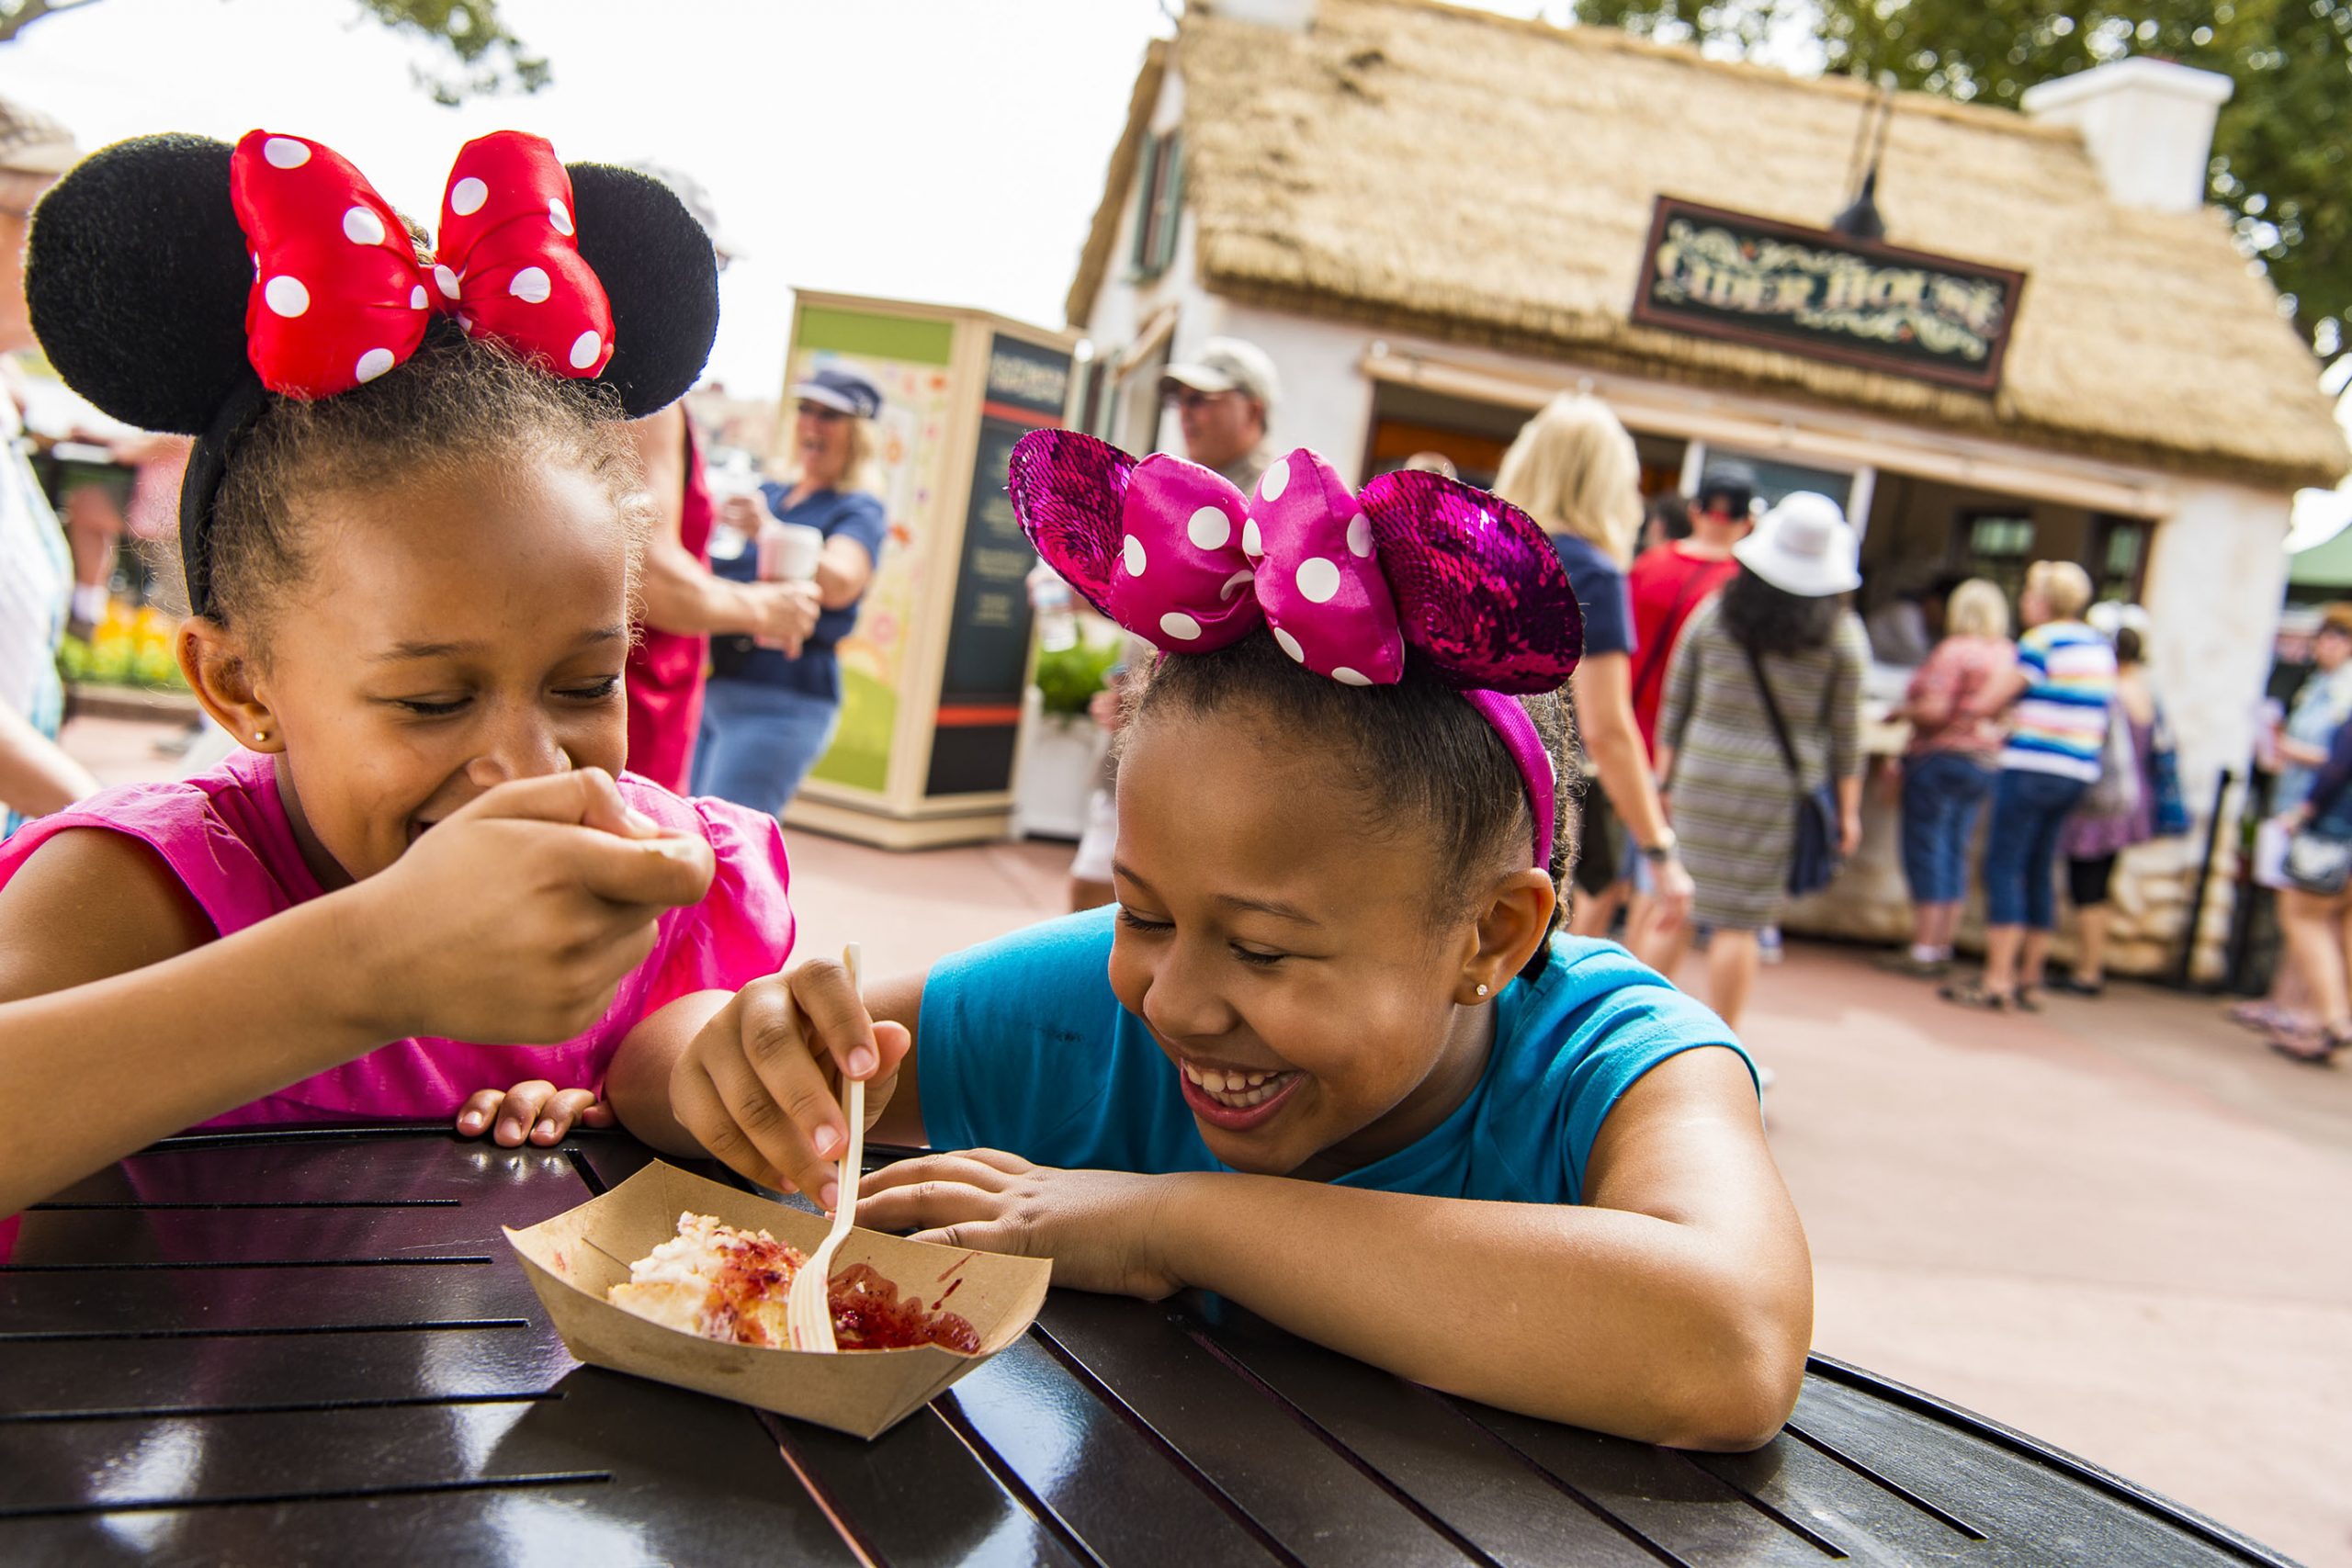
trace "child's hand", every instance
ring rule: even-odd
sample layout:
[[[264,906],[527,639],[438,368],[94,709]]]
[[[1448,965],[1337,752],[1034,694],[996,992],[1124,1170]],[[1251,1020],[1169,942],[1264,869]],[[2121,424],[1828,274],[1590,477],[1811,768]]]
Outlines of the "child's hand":
[[[1015,1256],[1051,1258],[1055,1285],[1159,1301],[1183,1287],[1165,1257],[1163,1203],[1172,1178],[1100,1170],[1068,1170],[1038,1166],[1001,1150],[983,1149],[922,1156],[893,1164],[864,1179],[856,1222],[873,1230],[914,1232],[913,1240]]]
[[[888,1106],[911,1038],[901,1024],[874,1022],[842,965],[820,959],[746,986],[707,1023],[677,1058],[670,1080],[671,1114],[709,1153],[755,1182],[778,1190],[805,1191],[829,1210],[838,1199],[835,1161],[847,1150],[848,1126],[837,1093],[843,1076],[866,1079],[865,1111],[869,1129]]]
[[[576,1036],[601,1018],[620,981],[652,952],[662,912],[702,898],[715,870],[714,853],[700,836],[666,835],[628,806],[609,774],[585,769],[498,785],[420,836],[391,866],[334,897],[347,911],[345,963],[363,980],[356,1003],[385,1040],[419,1035],[491,1042],[556,1043]]]
[[[464,1137],[481,1136],[495,1121],[494,1142],[503,1147],[519,1147],[526,1139],[542,1146],[552,1146],[568,1134],[575,1122],[589,1128],[613,1127],[616,1120],[611,1107],[588,1089],[572,1089],[558,1090],[548,1080],[535,1079],[518,1083],[506,1090],[484,1089],[469,1097],[455,1121],[456,1131]]]

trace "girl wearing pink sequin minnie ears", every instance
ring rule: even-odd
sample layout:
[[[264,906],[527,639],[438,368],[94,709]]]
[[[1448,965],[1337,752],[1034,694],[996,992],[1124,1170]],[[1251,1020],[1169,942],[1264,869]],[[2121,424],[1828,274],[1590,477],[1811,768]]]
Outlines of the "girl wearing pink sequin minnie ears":
[[[1764,1142],[1750,1066],[1722,1022],[1610,943],[1556,934],[1560,879],[1573,856],[1555,779],[1566,720],[1559,693],[1581,642],[1573,591],[1540,528],[1498,500],[1428,472],[1383,477],[1358,497],[1311,451],[1274,461],[1248,500],[1212,472],[1165,456],[1136,462],[1088,437],[1054,431],[1024,438],[1011,468],[1013,503],[1046,560],[1112,618],[1161,649],[1122,731],[1115,907],[1035,928],[858,996],[836,966],[816,963],[750,987],[678,1056],[667,1078],[676,1126],[639,1131],[828,1200],[847,1130],[836,1092],[842,1073],[865,1079],[877,1137],[940,1149],[868,1179],[859,1221],[956,1246],[1052,1257],[1057,1283],[1152,1298],[1204,1287],[1317,1341],[1438,1388],[1612,1433],[1692,1447],[1743,1450],[1768,1439],[1792,1406],[1811,1335],[1810,1266],[1803,1234]]]
[[[793,935],[776,823],[626,776],[622,673],[644,506],[619,421],[673,402],[698,373],[716,331],[716,264],[704,233],[665,187],[628,170],[559,164],[544,141],[504,131],[465,146],[444,195],[431,255],[356,170],[315,141],[255,131],[234,148],[190,137],[148,137],[94,154],[46,197],[32,223],[27,282],[36,333],[64,378],[126,423],[198,437],[184,488],[180,541],[195,614],[179,633],[180,664],[201,704],[246,750],[209,774],[104,793],[0,845],[0,1100],[13,1111],[0,1166],[0,1216],[153,1138],[190,1125],[430,1119],[508,1144],[556,1142],[576,1119],[610,1121],[603,1083],[616,1054],[681,1045],[738,985],[779,964]]]

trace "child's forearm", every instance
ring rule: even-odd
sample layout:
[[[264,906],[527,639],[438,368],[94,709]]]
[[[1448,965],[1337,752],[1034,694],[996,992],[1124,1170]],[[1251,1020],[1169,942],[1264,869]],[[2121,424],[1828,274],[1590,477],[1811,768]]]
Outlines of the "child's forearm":
[[[9,1108],[7,1152],[0,1160],[0,1216],[13,1213],[137,1148],[370,1050],[398,1034],[372,1011],[372,987],[351,981],[364,959],[340,901],[331,897],[296,908],[248,930],[158,964],[70,988],[0,1004],[0,1105]]]
[[[679,1123],[672,1109],[670,1083],[675,1062],[698,1032],[725,1006],[733,993],[709,989],[680,998],[641,1020],[624,1039],[607,1069],[605,1096],[624,1126],[636,1138],[665,1153],[695,1158],[706,1154],[698,1140]]]
[[[1783,1422],[1799,1389],[1811,1330],[1809,1292],[1774,1292],[1735,1251],[1699,1229],[1644,1214],[1601,1208],[1439,1199],[1241,1174],[1170,1176],[1160,1236],[1170,1272],[1187,1284],[1216,1292],[1301,1336],[1430,1386],[1542,1417],[1679,1447],[1736,1450],[1761,1445]]]

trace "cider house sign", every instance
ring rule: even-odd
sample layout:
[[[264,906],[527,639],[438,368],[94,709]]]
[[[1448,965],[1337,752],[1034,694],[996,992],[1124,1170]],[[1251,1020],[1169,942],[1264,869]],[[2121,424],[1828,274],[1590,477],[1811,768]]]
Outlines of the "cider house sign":
[[[1995,392],[2026,277],[2019,272],[1855,239],[1662,196],[1657,200],[1632,314],[1635,323],[1795,354],[1988,394]]]

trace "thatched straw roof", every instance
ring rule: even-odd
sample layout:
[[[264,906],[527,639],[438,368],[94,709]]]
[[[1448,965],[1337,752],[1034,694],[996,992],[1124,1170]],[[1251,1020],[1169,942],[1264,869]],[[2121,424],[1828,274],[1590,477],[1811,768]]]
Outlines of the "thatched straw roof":
[[[2332,483],[2348,466],[2345,441],[2316,386],[2316,363],[2232,244],[2218,210],[2160,215],[2111,206],[2076,134],[2012,112],[1904,94],[1894,117],[1879,190],[1891,243],[2026,270],[2029,277],[1998,396],[1988,398],[1761,349],[1632,326],[1627,320],[1655,197],[1662,193],[1815,226],[1838,210],[1867,89],[1847,79],[1809,80],[1642,42],[1606,28],[1556,28],[1419,0],[1325,0],[1305,36],[1220,18],[1195,6],[1174,46],[1185,93],[1187,201],[1197,223],[1200,282],[1212,292],[1265,305],[1690,381],[1804,397],[2064,450],[2285,486]],[[1139,82],[1136,109],[1069,305],[1073,322],[1090,315],[1150,102]],[[1163,62],[1155,53],[1145,72],[1155,95]]]

